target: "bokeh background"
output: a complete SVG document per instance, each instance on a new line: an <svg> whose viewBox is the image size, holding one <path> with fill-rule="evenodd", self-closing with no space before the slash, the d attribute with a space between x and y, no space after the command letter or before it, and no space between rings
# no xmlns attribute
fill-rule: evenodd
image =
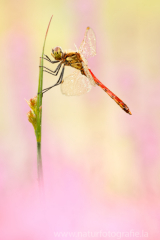
<svg viewBox="0 0 160 240"><path fill-rule="evenodd" d="M154 0L32 0L2 0L0 12L0 43L1 61L0 66L1 76L0 87L1 91L0 98L0 209L0 240L30 240L57 239L55 231L85 232L89 231L94 233L100 231L113 233L107 239L126 239L123 232L129 233L128 239L136 239L134 232L139 232L141 239L145 239L143 233L147 231L148 239L160 239L160 129L159 125L160 109L160 0ZM53 17L47 38L45 53L50 56L52 47L60 46L64 49L74 49L74 43L79 47L88 25L95 31L97 42L97 56L89 59L89 66L97 77L101 81L128 105L133 115L131 116L122 111L108 95L98 87L93 88L88 94L77 97L67 97L61 94L59 86L46 93L43 98L42 141L42 151L44 178L44 185L43 196L39 196L36 167L36 141L33 129L26 116L29 108L25 100L34 97L37 92L39 68L39 60L48 23L53 13ZM44 72L44 88L55 83L58 79ZM92 239L89 235L74 239ZM54 70L56 65L44 64ZM72 69L68 68L65 72L65 77ZM96 239L103 238L97 235ZM69 236L64 239L74 238Z"/></svg>

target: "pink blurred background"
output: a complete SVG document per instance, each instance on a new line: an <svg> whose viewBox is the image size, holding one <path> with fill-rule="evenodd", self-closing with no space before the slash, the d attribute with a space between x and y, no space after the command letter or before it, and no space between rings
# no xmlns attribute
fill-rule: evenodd
<svg viewBox="0 0 160 240"><path fill-rule="evenodd" d="M160 239L160 129L159 125L160 105L160 0L136 0L57 0L32 0L11 0L5 1L1 0L1 22L0 35L1 68L0 95L1 109L0 126L1 130L0 145L0 240L17 240L70 239L74 237L57 237L53 233L57 231L84 232L104 232L121 233L121 238L114 234L105 238L110 239L135 239L134 234L122 237L122 232L147 232L147 239ZM97 87L87 94L79 97L67 97L61 94L59 85L44 95L43 102L42 137L42 150L44 178L44 192L39 196L36 167L36 141L33 128L27 120L26 113L30 110L24 99L29 99L35 96L37 92L39 68L39 60L48 23L53 13L53 17L47 38L45 52L49 57L52 48L60 46L64 49L74 49L74 43L79 47L82 40L87 26L93 27L97 40L97 56L89 59L89 65L96 77L123 100L129 107L133 115L131 116L122 111L101 89ZM44 73L44 88L55 83L57 78ZM75 237L77 239L92 239L89 235L82 237ZM44 63L54 70L55 66ZM66 69L65 75L73 69ZM139 239L146 239L142 235ZM96 239L103 238L97 235Z"/></svg>

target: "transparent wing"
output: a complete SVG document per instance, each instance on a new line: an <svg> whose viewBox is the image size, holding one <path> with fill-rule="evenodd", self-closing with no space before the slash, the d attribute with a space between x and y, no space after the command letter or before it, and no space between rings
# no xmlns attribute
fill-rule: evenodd
<svg viewBox="0 0 160 240"><path fill-rule="evenodd" d="M81 95L86 93L90 91L92 87L92 86L89 79L86 76L82 75L80 71L78 70L76 70L70 75L66 77L61 85L61 89L62 93L66 95L71 96Z"/></svg>
<svg viewBox="0 0 160 240"><path fill-rule="evenodd" d="M86 59L91 56L95 56L96 54L96 39L95 35L93 31L90 27L87 27L84 38L80 46L79 51Z"/></svg>
<svg viewBox="0 0 160 240"><path fill-rule="evenodd" d="M96 86L96 84L89 70L87 65L83 62L82 61L82 65L85 73L90 82L90 83L92 86Z"/></svg>

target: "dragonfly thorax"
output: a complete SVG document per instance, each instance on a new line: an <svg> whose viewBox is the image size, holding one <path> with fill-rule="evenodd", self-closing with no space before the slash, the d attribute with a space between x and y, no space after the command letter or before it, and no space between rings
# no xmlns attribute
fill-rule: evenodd
<svg viewBox="0 0 160 240"><path fill-rule="evenodd" d="M63 52L61 48L62 47L54 47L56 48L52 49L52 53L51 54L55 59L56 60L61 60L63 57Z"/></svg>

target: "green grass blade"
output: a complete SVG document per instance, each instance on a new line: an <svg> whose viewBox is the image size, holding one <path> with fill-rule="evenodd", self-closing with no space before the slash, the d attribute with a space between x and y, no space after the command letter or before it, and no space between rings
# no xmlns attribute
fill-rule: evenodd
<svg viewBox="0 0 160 240"><path fill-rule="evenodd" d="M41 132L42 114L42 93L38 94L37 95L37 127L36 131L37 145L37 164L38 178L40 182L42 179L42 166L41 149ZM39 76L38 89L38 93L41 92L42 92L43 86L43 59L44 52L46 40L49 28L53 15L52 16L48 25L48 26L45 37L44 42L42 53L42 55L40 59L40 66L42 66L42 67L39 67Z"/></svg>

